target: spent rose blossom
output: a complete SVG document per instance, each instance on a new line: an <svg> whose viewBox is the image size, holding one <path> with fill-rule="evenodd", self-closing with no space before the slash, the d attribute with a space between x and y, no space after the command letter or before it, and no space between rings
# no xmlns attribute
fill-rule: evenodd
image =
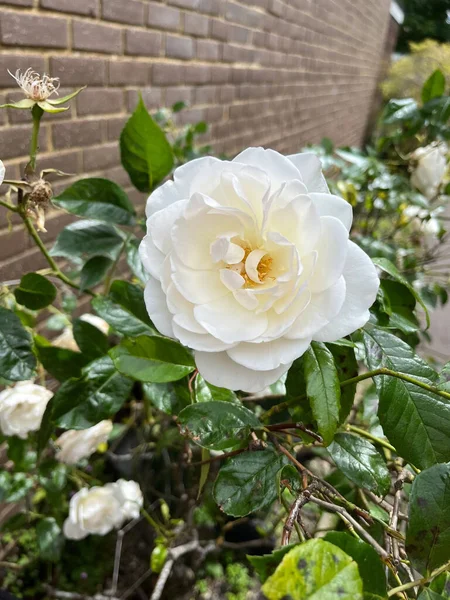
<svg viewBox="0 0 450 600"><path fill-rule="evenodd" d="M44 412L49 401L52 397L53 393L45 388L30 381L24 381L18 383L13 387L0 392L0 428L3 434L7 436L17 436L25 440L30 432L39 430Z"/></svg>
<svg viewBox="0 0 450 600"><path fill-rule="evenodd" d="M142 261L150 276L145 292L147 310L155 325L163 335L174 338L194 350L198 370L207 381L220 387L256 392L278 380L307 349L312 341L334 341L353 332L368 321L370 307L376 298L379 282L375 267L367 255L348 238L352 220L352 208L345 200L330 194L322 173L320 160L313 154L306 153L285 157L272 150L250 147L230 162L209 157L197 159L177 169L173 179L153 192L147 203L147 233L140 247Z"/></svg>
<svg viewBox="0 0 450 600"><path fill-rule="evenodd" d="M114 529L120 528L125 521L138 517L143 504L143 497L138 482L120 479L116 482L107 484L101 487L83 488L71 498L68 517L64 523L63 530L65 537L69 539L80 540L90 534L105 535Z"/></svg>
<svg viewBox="0 0 450 600"><path fill-rule="evenodd" d="M55 442L59 449L56 455L58 461L68 464L75 464L94 453L99 445L106 442L113 428L113 424L111 420L104 420L89 428L82 430L70 430L63 433Z"/></svg>
<svg viewBox="0 0 450 600"><path fill-rule="evenodd" d="M425 196L431 200L438 192L447 169L447 159L448 147L444 142L439 144L431 144L425 147L418 148L410 157L418 163L415 167L411 176L411 184L415 187Z"/></svg>

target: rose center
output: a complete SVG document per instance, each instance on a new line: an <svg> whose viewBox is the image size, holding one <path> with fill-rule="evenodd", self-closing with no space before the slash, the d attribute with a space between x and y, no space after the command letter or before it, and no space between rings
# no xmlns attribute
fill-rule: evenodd
<svg viewBox="0 0 450 600"><path fill-rule="evenodd" d="M261 249L252 250L250 246L242 244L241 246L244 251L244 255L242 261L237 264L229 265L226 267L239 273L244 278L245 282L244 287L253 287L257 284L262 284L270 278L270 274L272 267L273 259L265 250Z"/></svg>

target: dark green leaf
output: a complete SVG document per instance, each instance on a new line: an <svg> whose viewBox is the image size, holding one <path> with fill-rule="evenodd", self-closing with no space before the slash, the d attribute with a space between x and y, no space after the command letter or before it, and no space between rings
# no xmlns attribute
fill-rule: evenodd
<svg viewBox="0 0 450 600"><path fill-rule="evenodd" d="M314 418L311 409L310 403L306 400L306 385L304 367L304 358L303 356L293 362L286 379L286 396L290 403L288 409L293 421L313 424Z"/></svg>
<svg viewBox="0 0 450 600"><path fill-rule="evenodd" d="M349 433L337 433L332 443L328 448L329 453L338 468L354 483L360 487L371 491L383 497L386 495L390 487L390 477L388 469L384 460L380 454L372 444L367 440Z"/></svg>
<svg viewBox="0 0 450 600"><path fill-rule="evenodd" d="M59 560L64 541L61 530L53 517L48 517L39 521L36 527L36 536L40 559L55 562Z"/></svg>
<svg viewBox="0 0 450 600"><path fill-rule="evenodd" d="M33 479L25 473L11 473L7 471L0 471L0 502L18 502L24 498L33 486Z"/></svg>
<svg viewBox="0 0 450 600"><path fill-rule="evenodd" d="M79 180L63 191L60 195L53 199L53 203L57 206L66 210L76 215L85 217L123 225L133 225L135 212L133 207L127 195L121 187L115 183L109 180L100 178L88 178Z"/></svg>
<svg viewBox="0 0 450 600"><path fill-rule="evenodd" d="M143 266L142 262L140 258L139 249L140 241L136 238L132 238L128 240L126 247L126 256L128 265L134 274L142 283L146 283L149 278L148 274L145 270Z"/></svg>
<svg viewBox="0 0 450 600"><path fill-rule="evenodd" d="M99 221L89 220L81 220L70 224L62 230L58 236L56 241L50 252L51 256L57 256L66 258L75 262L79 262L97 256L104 256L113 260L117 258L121 250L123 243L123 238L121 232L113 226Z"/></svg>
<svg viewBox="0 0 450 600"><path fill-rule="evenodd" d="M430 327L430 319L428 310L423 300L419 294L411 284L400 272L397 268L392 262L385 258L373 258L373 263L377 266L393 278L393 279L402 284L407 288L424 310L427 322L427 326Z"/></svg>
<svg viewBox="0 0 450 600"><path fill-rule="evenodd" d="M164 412L171 415L178 415L182 409L191 403L190 393L185 382L181 381L171 383L165 383L161 384L155 383L144 383L143 386L144 395L155 407Z"/></svg>
<svg viewBox="0 0 450 600"><path fill-rule="evenodd" d="M90 323L82 319L76 319L73 323L73 333L76 343L87 360L90 361L101 357L108 353L109 345L107 337L96 327Z"/></svg>
<svg viewBox="0 0 450 600"><path fill-rule="evenodd" d="M356 377L359 372L358 363L355 356L354 346L350 341L351 346L338 345L334 343L327 345L333 356L335 365L337 370L340 382ZM349 415L353 405L356 391L356 383L341 387L339 423L343 423Z"/></svg>
<svg viewBox="0 0 450 600"><path fill-rule="evenodd" d="M416 101L410 97L406 99L393 99L387 104L383 113L383 120L385 124L393 124L402 121L409 120L417 115L418 107Z"/></svg>
<svg viewBox="0 0 450 600"><path fill-rule="evenodd" d="M340 404L340 384L337 370L334 361L333 355L323 343L316 342L312 342L311 346L304 355L304 370L306 382L306 389L308 397L314 417L317 422L319 432L323 438L325 445L331 443L339 422Z"/></svg>
<svg viewBox="0 0 450 600"><path fill-rule="evenodd" d="M66 465L59 463L55 460L50 460L41 464L39 468L39 482L49 495L55 495L63 491L67 482L67 469Z"/></svg>
<svg viewBox="0 0 450 600"><path fill-rule="evenodd" d="M406 538L407 553L416 569L423 573L429 572L450 560L450 462L433 466L417 475L414 480L410 494L409 511L409 519Z"/></svg>
<svg viewBox="0 0 450 600"><path fill-rule="evenodd" d="M111 285L109 296L113 302L123 307L141 321L151 327L152 325L145 304L142 288L126 281L116 280Z"/></svg>
<svg viewBox="0 0 450 600"><path fill-rule="evenodd" d="M360 576L363 582L364 592L364 596L366 599L366 592L372 595L378 596L385 598L387 594L386 579L383 565L378 554L370 545L359 539L354 538L347 533L334 531L327 534L324 539L327 541L340 548L357 563Z"/></svg>
<svg viewBox="0 0 450 600"><path fill-rule="evenodd" d="M68 429L84 429L112 416L119 410L128 398L132 387L132 381L117 372L111 359L107 355L91 363L83 369L83 376L79 379L70 379L62 384L54 396L52 418L59 426Z"/></svg>
<svg viewBox="0 0 450 600"><path fill-rule="evenodd" d="M430 589L426 589L422 591L422 593L418 596L418 600L445 600L445 597L444 597L438 593L435 592Z"/></svg>
<svg viewBox="0 0 450 600"><path fill-rule="evenodd" d="M228 402L239 402L239 401L236 395L233 391L217 387L205 381L201 375L197 374L194 384L195 398L197 402L223 401Z"/></svg>
<svg viewBox="0 0 450 600"><path fill-rule="evenodd" d="M55 286L46 278L36 273L28 273L21 278L20 285L15 289L14 294L18 303L32 310L38 310L46 307L52 303L55 300L57 293Z"/></svg>
<svg viewBox="0 0 450 600"><path fill-rule="evenodd" d="M379 400L378 414L384 433L403 458L420 468L426 468L436 463L450 460L450 402L409 382L383 375L375 377ZM392 334L376 328L364 332L364 340L368 365L371 370L383 367L409 375L430 385L435 385L438 375L432 368L419 358L407 344Z"/></svg>
<svg viewBox="0 0 450 600"><path fill-rule="evenodd" d="M450 600L450 572L446 572L441 574L432 581L430 585L430 590L431 590L439 594L445 600Z"/></svg>
<svg viewBox="0 0 450 600"><path fill-rule="evenodd" d="M445 77L441 70L437 69L432 74L427 80L424 85L422 89L422 101L424 105L431 100L435 98L443 96L445 91L446 83Z"/></svg>
<svg viewBox="0 0 450 600"><path fill-rule="evenodd" d="M419 327L419 322L414 314L414 310L416 305L416 301L409 289L399 282L387 279L382 279L380 287L380 295L384 311L390 316L389 325L399 329L406 334L416 332Z"/></svg>
<svg viewBox="0 0 450 600"><path fill-rule="evenodd" d="M39 360L47 371L60 382L64 381L72 377L80 377L82 368L89 362L89 358L81 353L47 344L42 343L43 338L35 336L35 346L37 354Z"/></svg>
<svg viewBox="0 0 450 600"><path fill-rule="evenodd" d="M163 132L150 116L141 97L140 96L138 105L133 114L127 122L121 134L120 141L121 158L123 166L128 173L133 184L139 191L148 193L171 172L173 165L173 155L171 147Z"/></svg>
<svg viewBox="0 0 450 600"><path fill-rule="evenodd" d="M258 418L249 410L243 406L238 404L220 401L196 403L185 408L180 414L178 418L181 425L181 433L187 436L200 446L213 450L223 450L232 448L241 447L247 442L251 429L258 429L262 427Z"/></svg>
<svg viewBox="0 0 450 600"><path fill-rule="evenodd" d="M268 506L276 499L278 493L276 476L278 472L287 462L287 458L270 448L262 451L245 452L229 459L226 464L221 467L213 489L214 498L223 512L232 516L240 517Z"/></svg>
<svg viewBox="0 0 450 600"><path fill-rule="evenodd" d="M33 353L31 344L32 340L31 336L23 327L20 320L13 312L0 306L0 377L12 381L18 381L32 379L35 375L36 363L36 359Z"/></svg>
<svg viewBox="0 0 450 600"><path fill-rule="evenodd" d="M363 583L358 571L358 567L355 561L338 547L321 539L313 539L293 548L289 553L285 555L275 572L263 585L262 590L268 600L320 600L359 600L363 600Z"/></svg>
<svg viewBox="0 0 450 600"><path fill-rule="evenodd" d="M143 382L152 383L164 383L181 379L195 369L195 363L190 353L178 343L170 339L159 337L150 337L145 335L132 339L127 339L110 351L110 355L119 371L123 374Z"/></svg>
<svg viewBox="0 0 450 600"><path fill-rule="evenodd" d="M94 256L85 263L80 273L80 286L82 290L95 287L101 282L113 265L113 261L109 258L104 256Z"/></svg>
<svg viewBox="0 0 450 600"><path fill-rule="evenodd" d="M287 545L275 550L270 554L258 556L247 555L248 560L255 570L261 581L263 583L273 574L283 558L291 550L299 544L289 544Z"/></svg>

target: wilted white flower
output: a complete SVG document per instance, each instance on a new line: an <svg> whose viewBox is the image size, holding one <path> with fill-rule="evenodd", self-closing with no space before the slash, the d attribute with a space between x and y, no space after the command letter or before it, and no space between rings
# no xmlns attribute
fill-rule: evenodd
<svg viewBox="0 0 450 600"><path fill-rule="evenodd" d="M353 332L369 320L369 309L376 297L379 281L374 265L367 255L348 238L352 220L352 208L345 200L330 194L322 174L320 161L314 154L306 153L285 157L274 151L250 147L230 162L209 157L193 160L175 171L174 178L153 192L147 203L147 235L139 247L145 269L151 274L145 290L146 306L152 320L162 334L176 339L194 350L198 370L207 381L221 387L256 392L277 381L306 350L312 341L334 341Z"/></svg>
<svg viewBox="0 0 450 600"><path fill-rule="evenodd" d="M45 388L35 384L31 380L18 383L13 387L0 392L0 428L3 434L7 436L17 436L25 440L29 432L36 431L40 428L41 423L47 404L53 395L53 393Z"/></svg>
<svg viewBox="0 0 450 600"><path fill-rule="evenodd" d="M411 178L412 185L418 189L425 196L429 199L433 198L438 192L447 169L447 159L448 147L444 142L439 144L431 144L425 147L419 148L410 156L417 164L413 171Z"/></svg>
<svg viewBox="0 0 450 600"><path fill-rule="evenodd" d="M36 105L46 112L52 113L56 113L68 110L69 107L62 107L60 106L74 97L85 88L81 88L72 93L67 95L62 98L54 99L49 98L54 94L57 94L60 84L59 78L53 78L46 74L41 75L33 70L31 67L24 72L17 70L15 74L8 71L13 78L24 93L26 98L18 102L1 105L0 108L29 109Z"/></svg>
<svg viewBox="0 0 450 600"><path fill-rule="evenodd" d="M119 479L116 483L108 484L112 488L117 499L119 500L124 517L125 520L131 519L135 519L140 515L140 510L143 506L143 495L140 487L138 483L132 480Z"/></svg>
<svg viewBox="0 0 450 600"><path fill-rule="evenodd" d="M103 420L92 427L82 430L70 430L65 432L56 440L56 444L59 448L56 457L59 461L68 464L74 464L94 453L99 445L106 442L113 428L113 424L111 420Z"/></svg>
<svg viewBox="0 0 450 600"><path fill-rule="evenodd" d="M88 534L105 535L115 528L119 528L123 524L124 518L120 503L111 487L107 485L102 487L83 488L79 491L71 498L69 508L69 517L64 521L63 531L66 538L77 540L84 539Z"/></svg>

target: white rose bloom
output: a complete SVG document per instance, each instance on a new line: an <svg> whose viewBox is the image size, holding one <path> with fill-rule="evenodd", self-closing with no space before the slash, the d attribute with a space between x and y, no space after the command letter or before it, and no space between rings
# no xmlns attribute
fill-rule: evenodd
<svg viewBox="0 0 450 600"><path fill-rule="evenodd" d="M121 479L114 483L109 484L105 487L110 487L121 505L121 509L123 514L124 520L135 519L139 516L140 510L143 506L143 495L140 487L138 483L132 480L129 481Z"/></svg>
<svg viewBox="0 0 450 600"><path fill-rule="evenodd" d="M18 436L19 438L26 439L29 432L33 431L37 431L40 427L43 415L47 405L54 393L41 386L35 384L31 381L24 381L16 384L14 387L6 389L0 393L0 428L3 434L7 436Z"/></svg>
<svg viewBox="0 0 450 600"><path fill-rule="evenodd" d="M174 338L194 350L198 370L209 383L230 389L256 392L277 381L307 349L312 341L334 341L353 332L369 320L369 309L376 297L379 281L375 267L367 255L348 238L352 220L352 208L345 200L330 194L322 173L320 160L313 154L306 153L285 157L272 150L250 147L230 162L208 157L195 160L177 169L173 179L154 191L147 203L147 234L140 246L141 260L151 276L146 286L145 297L148 312L155 325L163 335Z"/></svg>
<svg viewBox="0 0 450 600"><path fill-rule="evenodd" d="M425 147L419 148L411 155L412 159L418 162L412 174L411 179L412 185L418 189L425 196L429 199L433 198L437 194L447 169L447 159L448 147L445 143L431 144Z"/></svg>
<svg viewBox="0 0 450 600"><path fill-rule="evenodd" d="M2 184L5 176L5 168L4 164L0 159L0 185Z"/></svg>
<svg viewBox="0 0 450 600"><path fill-rule="evenodd" d="M70 430L65 432L56 440L56 444L59 448L56 457L58 461L68 464L75 464L94 453L99 445L106 442L113 428L113 424L111 420L103 420L94 426L83 430Z"/></svg>

